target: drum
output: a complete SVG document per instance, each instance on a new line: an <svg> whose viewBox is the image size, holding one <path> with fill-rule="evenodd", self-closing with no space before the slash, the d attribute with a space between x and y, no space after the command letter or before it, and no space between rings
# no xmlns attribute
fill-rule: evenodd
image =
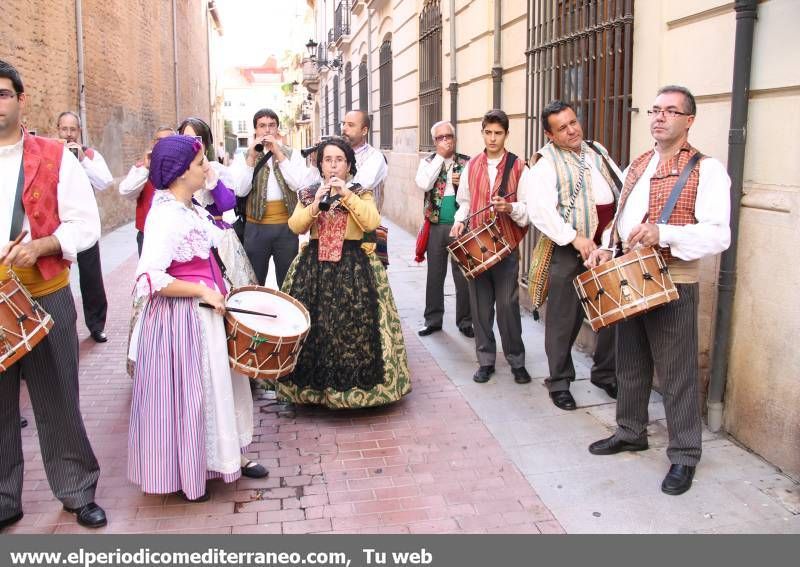
<svg viewBox="0 0 800 567"><path fill-rule="evenodd" d="M448 251L458 263L465 277L472 280L511 254L512 248L500 231L493 219L479 227L464 233L447 246Z"/></svg>
<svg viewBox="0 0 800 567"><path fill-rule="evenodd" d="M54 323L52 318L31 296L27 290L19 281L12 271L11 278L0 284L0 371L4 372L12 365L31 351L50 331Z"/></svg>
<svg viewBox="0 0 800 567"><path fill-rule="evenodd" d="M678 299L678 293L669 273L668 268L659 251L652 247L640 247L600 265L577 276L573 282L591 327L595 331L649 311L659 306Z"/></svg>
<svg viewBox="0 0 800 567"><path fill-rule="evenodd" d="M232 369L252 378L275 380L292 372L297 362L298 356L310 328L310 316L306 308L298 301L285 293L259 286L246 286L232 290L226 301L226 307L246 310L275 315L275 317L240 313L227 311L224 317L230 365Z"/></svg>

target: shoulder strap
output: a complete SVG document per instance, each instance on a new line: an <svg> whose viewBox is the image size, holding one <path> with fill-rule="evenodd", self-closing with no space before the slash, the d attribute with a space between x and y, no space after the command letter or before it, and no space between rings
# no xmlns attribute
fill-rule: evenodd
<svg viewBox="0 0 800 567"><path fill-rule="evenodd" d="M268 151L257 163L255 166L253 174L253 179L255 179L262 168L266 165L268 161L272 156L272 152Z"/></svg>
<svg viewBox="0 0 800 567"><path fill-rule="evenodd" d="M656 224L666 224L668 221L691 172L699 161L703 156L700 152L696 152L683 169L671 192L669 197L663 208L658 220Z"/></svg>
<svg viewBox="0 0 800 567"><path fill-rule="evenodd" d="M614 182L619 192L622 188L622 181L618 176L615 171L611 166L605 154L598 148L593 140L585 140L588 145L600 156L603 161L606 168Z"/></svg>
<svg viewBox="0 0 800 567"><path fill-rule="evenodd" d="M13 206L12 220L9 237L9 241L13 241L20 232L23 224L24 214L24 209L22 203L22 196L24 185L24 155L21 161L16 191Z"/></svg>
<svg viewBox="0 0 800 567"><path fill-rule="evenodd" d="M498 195L504 198L507 192L506 190L507 184L511 169L512 169L517 158L515 154L508 152L508 154L505 165L502 179L501 184L498 191Z"/></svg>
<svg viewBox="0 0 800 567"><path fill-rule="evenodd" d="M579 157L580 165L580 175L577 183L573 188L573 190L570 196L570 200L569 207L565 209L563 216L563 220L567 222L574 206L574 204L583 187L584 180L587 167L585 161L585 154L582 149Z"/></svg>

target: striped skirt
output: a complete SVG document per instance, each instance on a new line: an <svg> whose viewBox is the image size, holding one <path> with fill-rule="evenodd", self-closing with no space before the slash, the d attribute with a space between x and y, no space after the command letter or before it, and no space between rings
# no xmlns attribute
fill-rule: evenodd
<svg viewBox="0 0 800 567"><path fill-rule="evenodd" d="M253 425L253 408L248 379L229 370L223 318L212 311L197 308L197 300L189 298L172 298L155 295L146 303L134 334L135 370L129 432L128 463L129 478L146 493L159 494L182 490L190 500L204 495L206 479L220 478L231 483L240 476L240 451L252 441Z"/></svg>

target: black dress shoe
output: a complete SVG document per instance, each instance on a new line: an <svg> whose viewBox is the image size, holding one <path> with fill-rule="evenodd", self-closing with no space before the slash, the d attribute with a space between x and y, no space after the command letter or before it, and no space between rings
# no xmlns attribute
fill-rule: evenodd
<svg viewBox="0 0 800 567"><path fill-rule="evenodd" d="M103 330L96 330L91 332L91 336L95 342L100 343L104 343L108 341L108 337Z"/></svg>
<svg viewBox="0 0 800 567"><path fill-rule="evenodd" d="M469 338L474 338L475 335L474 330L472 326L467 327L459 328L459 332L463 335Z"/></svg>
<svg viewBox="0 0 800 567"><path fill-rule="evenodd" d="M517 368L512 368L512 373L514 377L514 381L518 384L526 384L531 382L531 377L525 367L521 367Z"/></svg>
<svg viewBox="0 0 800 567"><path fill-rule="evenodd" d="M480 366L479 368L473 376L473 380L478 383L484 383L488 382L495 369L494 365L490 365L486 366Z"/></svg>
<svg viewBox="0 0 800 567"><path fill-rule="evenodd" d="M192 503L201 503L210 500L210 495L207 490L202 495L197 498L193 499L188 498L188 496L181 489L176 494L180 497L187 502Z"/></svg>
<svg viewBox="0 0 800 567"><path fill-rule="evenodd" d="M64 505L64 510L71 513L76 514L77 521L79 525L89 528L99 528L107 525L107 518L104 510L94 502L92 502L78 508L70 508Z"/></svg>
<svg viewBox="0 0 800 567"><path fill-rule="evenodd" d="M562 391L557 391L549 393L551 399L555 406L560 409L568 411L575 410L577 406L572 394L567 390Z"/></svg>
<svg viewBox="0 0 800 567"><path fill-rule="evenodd" d="M672 464L662 483L661 488L662 492L669 495L679 495L688 491L691 488L696 466Z"/></svg>
<svg viewBox="0 0 800 567"><path fill-rule="evenodd" d="M615 382L610 384L606 383L598 383L592 382L593 385L605 391L609 397L613 399L617 399L618 392L617 383Z"/></svg>
<svg viewBox="0 0 800 567"><path fill-rule="evenodd" d="M28 421L26 418L22 417L20 419L20 428L24 428L28 426Z"/></svg>
<svg viewBox="0 0 800 567"><path fill-rule="evenodd" d="M11 517L0 520L0 530L1 530L14 524L21 520L23 517L23 512L20 512L15 515L11 516Z"/></svg>
<svg viewBox="0 0 800 567"><path fill-rule="evenodd" d="M242 475L248 478L257 479L263 478L268 476L268 470L262 465L254 461L249 461L245 466L241 467L241 471Z"/></svg>
<svg viewBox="0 0 800 567"><path fill-rule="evenodd" d="M647 450L649 447L647 440L642 443L633 443L617 439L614 435L611 437L594 442L589 447L589 452L595 455L611 455L626 451L634 452Z"/></svg>
<svg viewBox="0 0 800 567"><path fill-rule="evenodd" d="M424 337L433 334L433 333L441 330L443 328L440 326L428 326L426 325L418 330L418 335Z"/></svg>

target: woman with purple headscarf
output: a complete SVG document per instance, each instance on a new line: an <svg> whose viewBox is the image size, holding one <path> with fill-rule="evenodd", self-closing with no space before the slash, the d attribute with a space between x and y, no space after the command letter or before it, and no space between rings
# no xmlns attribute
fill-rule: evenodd
<svg viewBox="0 0 800 567"><path fill-rule="evenodd" d="M193 195L203 187L209 166L199 142L188 136L171 136L156 142L151 156L150 181L157 190L146 222L144 243L137 270L136 296L146 301L132 336L129 355L135 365L129 436L129 478L147 493L160 494L178 492L191 501L207 500L206 480L217 477L229 483L244 475L253 478L267 476L264 467L246 459L241 452L253 439L253 407L248 378L229 369L224 320L226 286L212 250L220 242L223 231L208 219L208 212L192 201ZM209 304L213 309L201 308L200 301Z"/></svg>

